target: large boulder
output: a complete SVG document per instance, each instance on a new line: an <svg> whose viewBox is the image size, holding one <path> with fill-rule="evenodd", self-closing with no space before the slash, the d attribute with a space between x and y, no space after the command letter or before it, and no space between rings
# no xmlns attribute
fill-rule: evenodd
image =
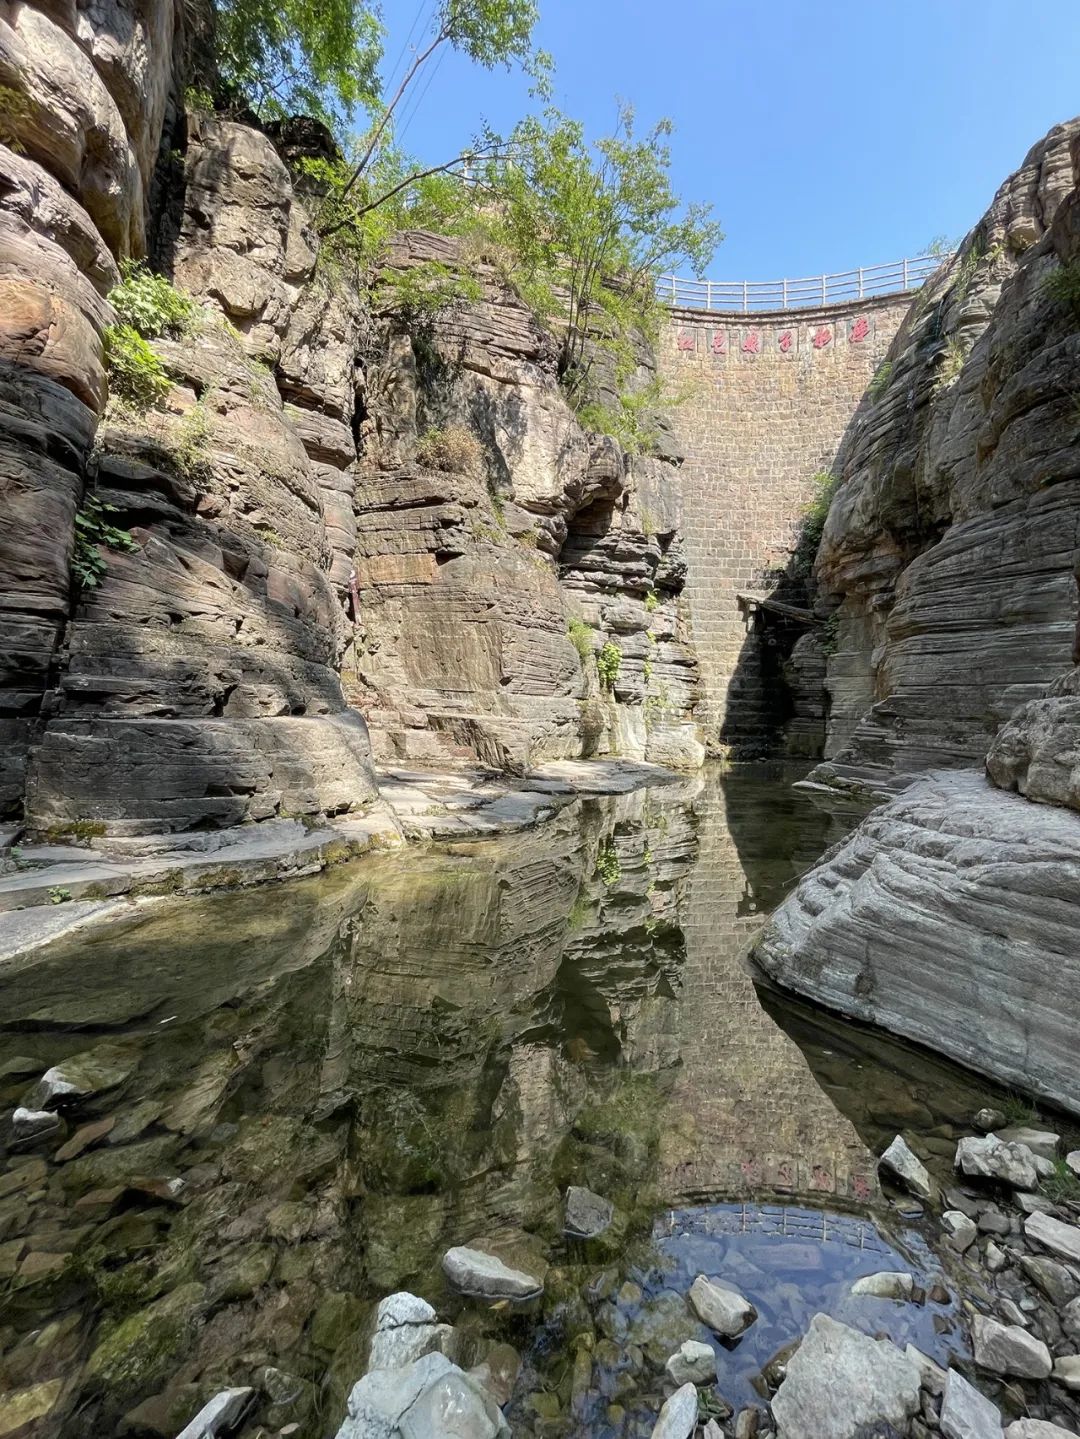
<svg viewBox="0 0 1080 1439"><path fill-rule="evenodd" d="M1002 793L976 772L940 772L928 776L870 815L854 833L809 871L768 922L754 956L775 981L819 1003L916 1040L995 1078L1080 1113L1080 1086L1075 1060L1075 1035L1080 1013L1080 816Z"/></svg>
<svg viewBox="0 0 1080 1439"><path fill-rule="evenodd" d="M369 1372L352 1388L347 1405L347 1416L335 1439L508 1439L510 1430L496 1404L482 1386L441 1354L431 1353L403 1367Z"/></svg>
<svg viewBox="0 0 1080 1439"><path fill-rule="evenodd" d="M920 1400L920 1371L917 1363L886 1340L874 1340L820 1313L813 1317L808 1333L787 1366L787 1373L772 1403L780 1439L858 1439L865 1425L890 1424L899 1432L906 1432L907 1421L918 1411Z"/></svg>

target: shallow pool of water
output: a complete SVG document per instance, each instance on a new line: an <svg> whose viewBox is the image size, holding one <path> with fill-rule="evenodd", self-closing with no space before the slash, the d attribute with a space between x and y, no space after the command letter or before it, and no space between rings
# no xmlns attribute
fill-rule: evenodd
<svg viewBox="0 0 1080 1439"><path fill-rule="evenodd" d="M57 941L30 967L0 967L0 1096L7 1116L46 1068L94 1050L110 1084L66 1107L64 1132L0 1157L0 1392L40 1389L38 1435L174 1434L219 1387L256 1383L264 1397L244 1435L296 1425L296 1439L333 1435L364 1359L366 1322L377 1298L403 1287L427 1297L453 1322L459 1362L522 1360L507 1410L515 1435L647 1435L663 1394L663 1360L686 1337L708 1338L682 1299L698 1271L741 1284L760 1317L736 1345L716 1344L719 1392L732 1404L763 1403L760 1371L821 1310L944 1357L962 1343L952 1306L852 1299L852 1279L878 1269L909 1268L929 1290L939 1269L915 1220L906 1220L880 1195L873 1156L902 1127L946 1158L990 1087L928 1056L758 991L743 958L762 918L838 833L780 777L745 770L576 806L524 837L364 861L309 880L201 900L163 901L98 931ZM438 1262L448 1246L480 1240L547 1276L544 1300L521 1311L483 1307L447 1293ZM562 1238L562 1197L568 1183L588 1186L617 1204L619 1240L587 1248Z"/></svg>

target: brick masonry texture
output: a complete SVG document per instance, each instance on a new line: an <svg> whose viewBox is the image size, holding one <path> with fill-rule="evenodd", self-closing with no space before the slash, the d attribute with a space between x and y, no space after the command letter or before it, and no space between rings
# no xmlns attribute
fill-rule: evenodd
<svg viewBox="0 0 1080 1439"><path fill-rule="evenodd" d="M832 470L838 447L909 306L911 297L894 295L841 306L747 316L674 309L660 344L659 366L669 388L681 397L673 419L686 456L681 472L688 567L687 597L704 692L698 714L710 751L717 752L725 742L752 735L761 718L755 655L736 598L739 593L769 591L790 559L803 511L812 496L815 473Z"/></svg>

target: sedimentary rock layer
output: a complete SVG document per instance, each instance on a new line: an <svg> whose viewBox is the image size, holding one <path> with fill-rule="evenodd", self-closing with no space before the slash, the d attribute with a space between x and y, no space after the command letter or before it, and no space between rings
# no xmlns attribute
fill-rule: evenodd
<svg viewBox="0 0 1080 1439"><path fill-rule="evenodd" d="M839 490L831 507L815 569L825 604L835 611L837 650L829 660L830 736L819 779L888 792L924 768L980 763L998 726L1022 703L1035 699L1070 662L1077 609L1073 556L1080 541L1080 448L1072 398L1080 349L1076 310L1055 286L1080 253L1075 224L1078 120L1054 128L1002 187L989 210L954 256L920 292L844 445Z"/></svg>
<svg viewBox="0 0 1080 1439"><path fill-rule="evenodd" d="M919 1041L996 1078L1080 1113L1080 1085L1076 1065L1076 1037L1080 1014L1080 816L997 790L979 773L938 771L912 784L903 794L873 812L850 838L831 850L773 915L753 955L775 981L817 1002Z"/></svg>

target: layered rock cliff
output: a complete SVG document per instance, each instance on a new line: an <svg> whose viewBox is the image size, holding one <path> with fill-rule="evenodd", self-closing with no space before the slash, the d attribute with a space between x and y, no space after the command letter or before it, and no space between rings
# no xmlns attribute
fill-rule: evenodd
<svg viewBox="0 0 1080 1439"><path fill-rule="evenodd" d="M371 296L323 248L286 162L297 150L329 143L314 125L286 123L270 133L184 108L185 7L74 4L8 4L0 15L0 358L4 591L0 617L0 812L55 831L138 832L360 810L376 795L365 711L382 758L477 760L516 770L543 758L612 752L695 766L702 756L692 718L696 670L682 633L676 469L583 432L559 392L550 340L491 269L481 271L482 298L423 324L407 313L372 313ZM198 307L184 333L153 338L168 390L147 410L110 397L105 353L122 265L148 255ZM458 260L443 241L404 236L393 264ZM88 543L104 564L98 585L80 583L71 563ZM96 525L102 514L134 544L109 548ZM465 459L438 441L464 432ZM605 684L594 657L608 644Z"/></svg>
<svg viewBox="0 0 1080 1439"><path fill-rule="evenodd" d="M1080 347L1075 311L1047 282L1073 261L1073 246L1059 217L1075 203L1074 145L1080 121L1056 127L1034 147L955 255L920 292L872 388L869 405L844 442L839 490L830 510L815 569L823 605L835 615L836 646L828 665L827 687L831 702L827 759L815 778L885 793L927 767L980 764L996 729L1021 702L1036 698L1070 663L1077 607L1073 560L1080 534L1080 464L1074 380Z"/></svg>
<svg viewBox="0 0 1080 1439"><path fill-rule="evenodd" d="M1007 1083L1080 1113L1075 1057L1080 923L1080 712L1074 654L1080 526L1080 447L1075 378L1080 341L1080 121L1052 130L1000 192L986 219L919 302L897 343L879 417L851 440L846 481L830 512L818 561L819 578L838 602L839 654L830 664L834 742L847 741L814 776L839 789L904 790L825 856L777 911L754 953L774 980L813 999L923 1042ZM880 690L882 697L855 721L860 702Z"/></svg>

